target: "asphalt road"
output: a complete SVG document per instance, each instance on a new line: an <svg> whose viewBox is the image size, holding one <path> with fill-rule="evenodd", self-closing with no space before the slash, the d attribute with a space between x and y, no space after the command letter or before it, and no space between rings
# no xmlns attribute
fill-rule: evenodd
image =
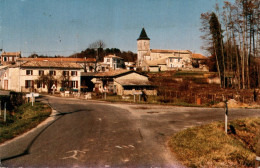
<svg viewBox="0 0 260 168"><path fill-rule="evenodd" d="M185 128L218 120L224 120L224 109L201 108L181 107L150 105L139 105L133 104L111 103L52 97L43 97L41 100L51 105L57 111L48 120L32 131L20 137L0 145L0 156L2 166L15 167L25 167L29 166L32 167L182 167L167 146L167 141L171 135ZM242 118L252 116L260 116L260 109L230 109L230 115L229 119Z"/></svg>

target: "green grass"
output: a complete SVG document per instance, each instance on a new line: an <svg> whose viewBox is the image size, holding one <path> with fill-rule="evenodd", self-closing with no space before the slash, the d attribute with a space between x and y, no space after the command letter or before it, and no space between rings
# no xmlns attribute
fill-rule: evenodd
<svg viewBox="0 0 260 168"><path fill-rule="evenodd" d="M224 129L224 124L219 122L187 129L178 133L171 138L169 142L169 145L171 149L183 163L185 165L189 167L251 167L254 165L255 157L255 148L257 141L257 132L259 132L260 118L254 118L250 119L236 120L229 122L235 129L235 133L225 134Z"/></svg>
<svg viewBox="0 0 260 168"><path fill-rule="evenodd" d="M3 112L1 117L0 115L0 143L13 138L35 127L44 120L51 114L51 108L48 106L38 102L33 105L35 106L31 106L31 103L24 104L16 109L12 115L8 111L7 114L7 120L5 123L3 117Z"/></svg>

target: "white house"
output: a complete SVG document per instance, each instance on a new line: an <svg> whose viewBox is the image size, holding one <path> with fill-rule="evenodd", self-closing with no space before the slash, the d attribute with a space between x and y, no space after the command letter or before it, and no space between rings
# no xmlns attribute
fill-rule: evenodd
<svg viewBox="0 0 260 168"><path fill-rule="evenodd" d="M66 62L39 61L28 61L20 65L10 66L6 70L1 76L1 87L5 90L11 90L19 92L28 92L32 91L37 92L50 92L51 86L47 87L43 81L39 80L41 76L47 75L51 76L50 79L52 79L55 85L56 91L60 91L61 88L68 87L76 90L80 90L80 73L84 71L83 67L76 63Z"/></svg>
<svg viewBox="0 0 260 168"><path fill-rule="evenodd" d="M124 59L115 55L108 55L104 57L104 64L105 64L109 65L110 69L117 70L115 69L120 69L124 68L125 64L124 66Z"/></svg>

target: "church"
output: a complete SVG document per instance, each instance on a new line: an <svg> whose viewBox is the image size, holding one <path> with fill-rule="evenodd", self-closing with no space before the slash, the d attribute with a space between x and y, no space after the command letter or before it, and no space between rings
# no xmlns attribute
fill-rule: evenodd
<svg viewBox="0 0 260 168"><path fill-rule="evenodd" d="M140 67L145 71L157 72L160 71L179 70L208 71L206 67L200 64L202 62L208 58L200 54L192 53L191 51L187 50L177 50L155 49L150 49L150 38L148 37L144 28L142 28L142 30L138 39L137 40L137 67ZM198 67L193 67L194 63L198 63Z"/></svg>

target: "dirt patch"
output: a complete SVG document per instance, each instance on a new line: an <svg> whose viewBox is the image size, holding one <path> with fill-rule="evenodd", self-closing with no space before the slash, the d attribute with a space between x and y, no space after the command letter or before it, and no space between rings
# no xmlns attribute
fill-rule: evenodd
<svg viewBox="0 0 260 168"><path fill-rule="evenodd" d="M259 105L256 103L255 102L251 103L248 104L237 101L235 99L231 99L227 102L228 108L260 108L260 105ZM226 106L224 102L220 102L220 103L213 105L212 107L222 108L226 108L224 107Z"/></svg>

